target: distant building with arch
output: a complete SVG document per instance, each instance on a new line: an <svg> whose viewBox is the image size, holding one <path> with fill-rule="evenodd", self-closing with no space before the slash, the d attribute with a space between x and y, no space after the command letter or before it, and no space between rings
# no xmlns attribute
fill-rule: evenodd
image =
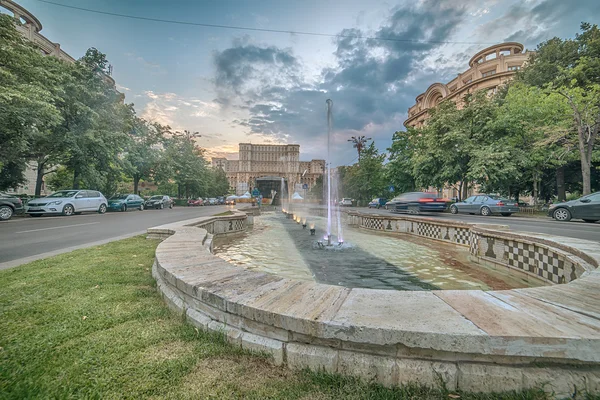
<svg viewBox="0 0 600 400"><path fill-rule="evenodd" d="M447 83L434 83L423 93L416 97L416 104L408 108L408 117L404 123L404 127L421 128L428 117L428 112L431 108L435 108L440 102L446 99L454 100L460 108L465 94L485 89L494 94L498 87L511 79L514 75L528 60L530 53L524 50L524 46L516 42L506 42L483 49L474 55L469 62L469 68Z"/></svg>

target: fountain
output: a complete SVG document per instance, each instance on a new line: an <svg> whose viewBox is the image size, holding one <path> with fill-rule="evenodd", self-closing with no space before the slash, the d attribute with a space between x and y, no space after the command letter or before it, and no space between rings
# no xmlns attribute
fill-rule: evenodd
<svg viewBox="0 0 600 400"><path fill-rule="evenodd" d="M332 173L331 164L331 139L333 128L333 113L332 115L333 102L330 98L326 100L327 108L327 121L328 125L327 148L326 168L327 170L326 178L327 186L327 232L325 238L326 242L326 246L333 246L332 239L332 212L335 213L335 219L337 223L337 238L338 246L343 246L344 242L342 232L342 227L341 214L339 208L333 203L332 199L338 198L338 186L337 171ZM324 246L319 246L319 248L324 248Z"/></svg>

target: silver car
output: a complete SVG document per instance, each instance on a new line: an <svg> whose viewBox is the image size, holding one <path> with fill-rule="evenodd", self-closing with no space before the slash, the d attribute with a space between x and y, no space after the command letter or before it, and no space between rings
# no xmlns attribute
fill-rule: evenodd
<svg viewBox="0 0 600 400"><path fill-rule="evenodd" d="M503 216L509 216L520 211L516 202L511 200L494 195L480 194L478 195L472 196L461 202L451 205L450 210L452 214L464 213L473 214L479 214L485 216L489 216L493 214L499 214Z"/></svg>
<svg viewBox="0 0 600 400"><path fill-rule="evenodd" d="M100 192L91 190L62 190L45 197L29 201L26 208L26 213L34 217L38 217L44 214L61 214L67 216L84 212L97 212L101 214L106 213L108 201Z"/></svg>

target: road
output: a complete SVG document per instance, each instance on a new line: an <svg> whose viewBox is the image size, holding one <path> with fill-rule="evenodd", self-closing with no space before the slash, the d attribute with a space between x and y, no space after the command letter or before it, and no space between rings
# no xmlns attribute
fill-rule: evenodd
<svg viewBox="0 0 600 400"><path fill-rule="evenodd" d="M592 224L581 221L557 222L550 218L521 217L514 215L509 217L495 216L485 217L477 215L467 215L463 214L455 215L448 213L433 213L429 214L421 214L418 216L437 218L445 220L456 220L468 223L487 223L507 225L511 230L556 235L595 241L600 241L600 222ZM353 208L353 210L369 213L380 214L384 215L391 212L383 209ZM404 215L402 214L391 214L394 215Z"/></svg>
<svg viewBox="0 0 600 400"><path fill-rule="evenodd" d="M147 228L177 221L216 214L231 208L231 206L207 206L205 207L176 207L172 209L119 212L109 212L102 215L95 213L77 215L68 217L60 216L51 216L14 218L8 221L0 222L0 269L9 268L27 262L79 248L103 243L144 233Z"/></svg>

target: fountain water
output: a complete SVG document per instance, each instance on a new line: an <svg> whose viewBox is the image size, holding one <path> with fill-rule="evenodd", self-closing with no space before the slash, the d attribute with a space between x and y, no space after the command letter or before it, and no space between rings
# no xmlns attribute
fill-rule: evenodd
<svg viewBox="0 0 600 400"><path fill-rule="evenodd" d="M343 245L343 240L341 214L338 207L333 202L332 198L334 199L338 198L338 181L337 172L332 172L331 165L331 145L333 126L333 113L332 115L333 102L330 98L326 100L327 108L328 138L327 143L327 159L326 161L327 171L327 233L326 238L328 246L332 246L332 213L335 213L335 219L337 223L337 240L339 245Z"/></svg>

